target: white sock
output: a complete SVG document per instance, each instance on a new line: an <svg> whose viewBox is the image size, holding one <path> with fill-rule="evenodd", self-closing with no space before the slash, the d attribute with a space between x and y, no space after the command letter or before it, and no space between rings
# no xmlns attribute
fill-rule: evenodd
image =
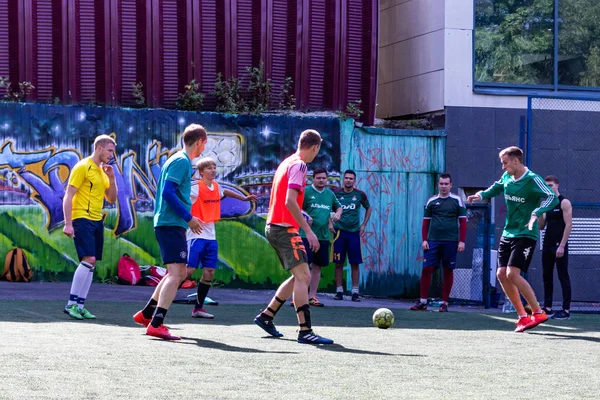
<svg viewBox="0 0 600 400"><path fill-rule="evenodd" d="M93 278L93 270L88 270L88 274L85 282L81 288L78 298L77 304L79 309L83 309L84 307L84 303L86 299L90 289Z"/></svg>
<svg viewBox="0 0 600 400"><path fill-rule="evenodd" d="M336 291L339 292L343 293L343 287L341 286L337 286L337 287Z"/></svg>
<svg viewBox="0 0 600 400"><path fill-rule="evenodd" d="M352 294L357 294L359 293L359 289L358 286L353 286L352 289Z"/></svg>
<svg viewBox="0 0 600 400"><path fill-rule="evenodd" d="M427 299L421 298L420 301L422 304L427 304Z"/></svg>
<svg viewBox="0 0 600 400"><path fill-rule="evenodd" d="M72 283L70 291L70 297L67 306L70 306L77 303L77 299L81 291L81 289L86 282L89 274L91 270L85 265L88 263L81 262L78 266L74 274Z"/></svg>

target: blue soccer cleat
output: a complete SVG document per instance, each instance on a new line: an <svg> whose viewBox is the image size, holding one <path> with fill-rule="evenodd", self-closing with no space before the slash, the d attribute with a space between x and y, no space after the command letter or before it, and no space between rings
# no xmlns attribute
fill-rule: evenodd
<svg viewBox="0 0 600 400"><path fill-rule="evenodd" d="M332 344L335 342L331 339L325 338L318 335L311 330L306 331L301 331L298 336L298 343L307 344Z"/></svg>
<svg viewBox="0 0 600 400"><path fill-rule="evenodd" d="M254 322L266 332L270 335L274 337L283 337L284 335L276 329L272 318L267 317L261 313L254 319Z"/></svg>

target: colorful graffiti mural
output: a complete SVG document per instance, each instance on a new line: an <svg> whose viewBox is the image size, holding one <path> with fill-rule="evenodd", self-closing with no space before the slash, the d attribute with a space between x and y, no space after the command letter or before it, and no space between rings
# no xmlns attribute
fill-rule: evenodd
<svg viewBox="0 0 600 400"><path fill-rule="evenodd" d="M436 191L436 175L444 171L445 163L445 133L440 131L405 131L367 128L356 129L350 134L341 136L341 148L347 150L342 153L341 170L352 169L357 173L356 186L366 193L373 208L373 213L362 235L362 249L364 262L361 268L360 287L364 292L387 296L417 297L422 264L421 239L421 225L423 214L423 207L427 200Z"/></svg>
<svg viewBox="0 0 600 400"><path fill-rule="evenodd" d="M0 103L0 254L4 254L14 246L23 248L36 271L68 276L76 266L74 245L61 233L63 222L62 201L70 169L82 158L90 154L94 137L102 133L113 133L117 142L117 158L114 162L118 192L117 205L106 205L106 225L104 258L97 269L100 280L116 275L117 260L124 252L132 255L141 265L160 264L160 258L152 227L152 213L155 188L160 169L171 153L177 150L180 132L190 123L200 123L209 130L209 141L202 156L209 156L217 160L218 170L217 179L230 190L257 195L259 200L255 206L229 198L223 199L222 219L217 226L217 237L220 243L219 266L216 277L228 285L270 287L281 282L288 275L279 266L277 257L263 237L272 176L281 159L294 152L299 133L308 127L322 132L324 142L320 155L309 167L326 167L331 173L331 184L336 185L339 180L339 152L340 122L333 118L296 118L278 115L254 116L237 116L212 113L197 113L160 110L140 110L94 107L65 107L48 105ZM332 283L332 272L322 280L324 286Z"/></svg>

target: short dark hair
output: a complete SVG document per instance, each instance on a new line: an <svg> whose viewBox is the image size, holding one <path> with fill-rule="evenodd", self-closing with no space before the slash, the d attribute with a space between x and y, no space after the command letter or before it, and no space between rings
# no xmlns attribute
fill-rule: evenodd
<svg viewBox="0 0 600 400"><path fill-rule="evenodd" d="M319 174L324 173L328 176L328 173L326 169L324 168L318 167L313 170L313 177Z"/></svg>
<svg viewBox="0 0 600 400"><path fill-rule="evenodd" d="M515 146L511 146L509 147L504 149L499 153L499 157L506 155L511 158L517 158L522 164L523 162L523 152L519 147Z"/></svg>
<svg viewBox="0 0 600 400"><path fill-rule="evenodd" d="M354 176L356 179L356 173L352 170L349 169L345 171L343 175L345 176L346 174L350 174Z"/></svg>
<svg viewBox="0 0 600 400"><path fill-rule="evenodd" d="M438 182L440 178L441 179L449 179L451 183L452 182L452 178L450 174L448 173L442 173L439 177Z"/></svg>
<svg viewBox="0 0 600 400"><path fill-rule="evenodd" d="M552 182L556 184L560 184L559 180L556 176L552 175L549 175L544 178L544 180L547 182Z"/></svg>
<svg viewBox="0 0 600 400"><path fill-rule="evenodd" d="M193 146L197 141L201 140L206 141L207 139L207 132L205 128L201 125L197 124L191 124L186 127L183 133L182 139L185 146L188 147Z"/></svg>
<svg viewBox="0 0 600 400"><path fill-rule="evenodd" d="M308 149L316 145L321 145L322 139L319 133L315 130L311 129L307 129L301 133L298 143L298 149Z"/></svg>

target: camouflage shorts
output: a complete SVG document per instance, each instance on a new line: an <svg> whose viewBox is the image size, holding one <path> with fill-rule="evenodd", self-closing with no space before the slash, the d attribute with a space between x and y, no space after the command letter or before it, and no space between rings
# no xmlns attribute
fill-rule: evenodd
<svg viewBox="0 0 600 400"><path fill-rule="evenodd" d="M299 234L297 229L292 227L285 227L271 224L266 226L265 232L267 240L275 250L279 258L284 269L288 271L297 266L308 261L307 253L304 246L302 239Z"/></svg>

